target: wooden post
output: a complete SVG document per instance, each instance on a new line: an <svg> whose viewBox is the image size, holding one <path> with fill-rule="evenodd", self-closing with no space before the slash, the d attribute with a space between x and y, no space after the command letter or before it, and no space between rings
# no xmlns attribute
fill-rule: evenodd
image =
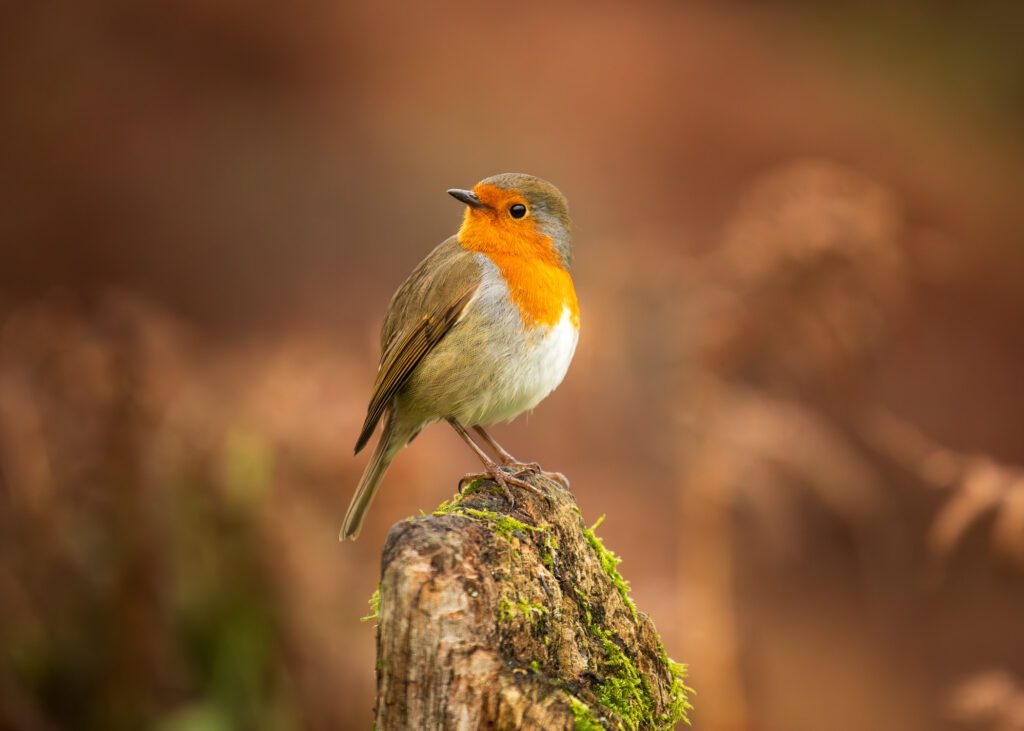
<svg viewBox="0 0 1024 731"><path fill-rule="evenodd" d="M529 480L547 494L547 499L517 489L514 511L493 482L479 481L430 516L407 519L392 527L383 551L379 611L376 728L385 731L396 729L669 729L685 717L688 706L683 666L670 661L651 620L636 609L616 568L618 560L585 525L571 493L553 481L536 475Z"/></svg>

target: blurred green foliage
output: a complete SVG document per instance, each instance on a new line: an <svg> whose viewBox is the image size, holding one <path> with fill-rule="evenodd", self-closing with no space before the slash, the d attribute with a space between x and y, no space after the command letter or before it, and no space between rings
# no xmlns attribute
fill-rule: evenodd
<svg viewBox="0 0 1024 731"><path fill-rule="evenodd" d="M945 118L997 128L1005 132L1018 133L1024 126L1024 43L1020 43L1024 22L1024 3L1003 0L979 2L900 0L882 3L810 3L799 0L793 3L808 31L800 35L801 42L813 46L822 57L829 57L865 76L877 90L888 88L903 97L901 104L919 104ZM1016 134L1012 137L1024 146L1024 137Z"/></svg>

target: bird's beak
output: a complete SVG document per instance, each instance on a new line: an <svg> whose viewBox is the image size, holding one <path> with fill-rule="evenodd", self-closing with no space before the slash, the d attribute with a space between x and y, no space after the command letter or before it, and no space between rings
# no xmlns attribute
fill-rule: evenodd
<svg viewBox="0 0 1024 731"><path fill-rule="evenodd" d="M458 200L474 208L487 208L488 206L479 199L476 193L470 190L460 189L447 189L447 193Z"/></svg>

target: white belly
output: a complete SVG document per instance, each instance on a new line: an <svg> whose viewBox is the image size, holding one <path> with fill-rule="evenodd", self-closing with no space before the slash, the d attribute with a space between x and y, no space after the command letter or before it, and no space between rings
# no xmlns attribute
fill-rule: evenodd
<svg viewBox="0 0 1024 731"><path fill-rule="evenodd" d="M470 305L466 316L422 363L413 378L415 382L401 398L401 410L410 423L416 426L452 416L465 426L483 426L509 420L533 408L561 383L573 357L578 339L578 332L568 307L564 307L561 319L552 326L526 327L516 307L511 301L504 281L489 260L482 260L483 278L480 292Z"/></svg>
<svg viewBox="0 0 1024 731"><path fill-rule="evenodd" d="M484 425L510 420L522 413L532 409L561 383L566 374L574 354L578 339L578 332L572 321L570 311L565 307L561 320L541 333L533 333L533 337L524 337L523 349L519 355L505 354L505 358L493 361L494 375L491 389L474 405L468 403L463 415L465 424Z"/></svg>

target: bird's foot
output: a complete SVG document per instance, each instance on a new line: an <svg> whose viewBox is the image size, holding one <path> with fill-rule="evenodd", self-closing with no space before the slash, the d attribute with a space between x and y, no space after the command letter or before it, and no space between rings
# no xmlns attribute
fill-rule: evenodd
<svg viewBox="0 0 1024 731"><path fill-rule="evenodd" d="M515 505L515 499L510 486L515 486L529 491L541 497L548 497L540 488L518 477L519 474L525 474L527 470L521 470L512 474L506 473L503 467L493 463L483 472L465 474L458 482L458 492L462 492L466 484L479 479L489 479L494 481L501 489L509 504L509 510L513 509Z"/></svg>
<svg viewBox="0 0 1024 731"><path fill-rule="evenodd" d="M536 474L556 482L568 490L570 485L568 478L564 474L557 472L549 472L544 470L538 462L524 463L513 460L504 464L503 466L512 470L514 475L518 476L526 474Z"/></svg>

